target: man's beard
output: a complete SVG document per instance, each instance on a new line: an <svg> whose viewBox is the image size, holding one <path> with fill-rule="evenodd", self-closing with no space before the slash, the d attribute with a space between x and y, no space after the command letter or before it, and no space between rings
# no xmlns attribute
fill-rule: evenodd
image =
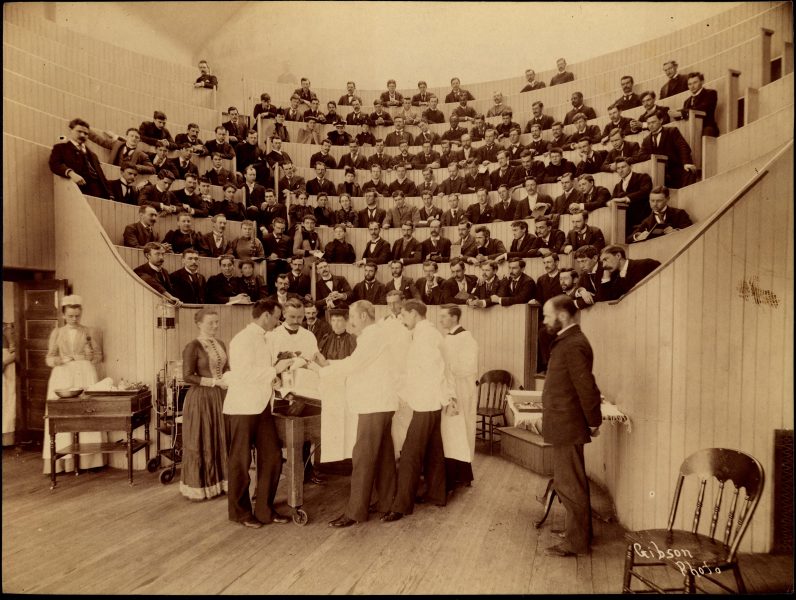
<svg viewBox="0 0 796 600"><path fill-rule="evenodd" d="M562 329L562 325L559 319L557 317L555 321L555 322L552 326L545 324L546 329L548 333L552 334L556 334Z"/></svg>

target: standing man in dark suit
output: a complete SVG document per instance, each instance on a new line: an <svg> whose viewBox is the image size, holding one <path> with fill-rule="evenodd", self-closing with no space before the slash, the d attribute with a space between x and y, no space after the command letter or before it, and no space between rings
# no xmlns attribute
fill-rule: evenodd
<svg viewBox="0 0 796 600"><path fill-rule="evenodd" d="M625 236L630 235L637 225L641 223L650 213L649 196L652 189L652 181L650 175L632 171L629 160L625 158L618 158L615 163L615 170L620 180L615 186L613 192L613 200L624 203L627 207L626 216L626 227Z"/></svg>
<svg viewBox="0 0 796 600"><path fill-rule="evenodd" d="M663 64L663 70L668 79L666 83L661 88L659 96L662 99L679 94L688 90L688 78L684 75L677 73L678 63L672 59Z"/></svg>
<svg viewBox="0 0 796 600"><path fill-rule="evenodd" d="M591 510L588 479L586 474L583 446L599 433L602 418L600 407L600 391L592 374L593 352L575 319L577 309L572 299L565 295L559 295L547 301L543 307L543 323L547 331L555 337L551 345L550 359L542 399L543 404L544 440L553 446L553 488L566 508L566 528L563 542L547 549L545 554L562 557L589 553L592 536Z"/></svg>
<svg viewBox="0 0 796 600"><path fill-rule="evenodd" d="M123 163L120 172L120 179L109 181L111 193L116 201L135 206L138 206L138 191L134 185L137 174L135 166L129 163Z"/></svg>
<svg viewBox="0 0 796 600"><path fill-rule="evenodd" d="M667 159L665 171L665 185L670 188L681 188L689 182L688 173L696 174L697 168L693 163L691 148L678 129L673 127L663 127L661 119L655 113L647 119L650 133L642 142L641 152L639 156L639 162L648 161L652 154L666 155Z"/></svg>
<svg viewBox="0 0 796 600"><path fill-rule="evenodd" d="M565 58L559 58L556 62L558 72L551 78L550 86L552 86L572 81L575 79L574 74L566 70L567 64Z"/></svg>
<svg viewBox="0 0 796 600"><path fill-rule="evenodd" d="M170 275L171 282L174 294L178 298L184 303L191 304L203 304L205 300L205 289L206 281L204 276L198 271L199 263L199 252L194 248L187 248L182 253L182 257L183 267Z"/></svg>
<svg viewBox="0 0 796 600"><path fill-rule="evenodd" d="M627 259L624 248L617 245L611 245L603 249L600 258L604 270L597 301L608 301L618 299L627 293L650 273L660 266L660 262L653 259L637 259L633 260Z"/></svg>
<svg viewBox="0 0 796 600"><path fill-rule="evenodd" d="M367 261L364 266L364 279L353 287L351 295L349 299L351 303L362 300L365 300L374 304L385 304L386 288L382 283L376 280L376 275L378 266L375 262Z"/></svg>
<svg viewBox="0 0 796 600"><path fill-rule="evenodd" d="M90 128L89 124L80 118L76 118L69 122L69 140L54 145L49 159L50 170L55 174L68 179L77 184L83 194L108 199L114 199L111 194L110 188L102 169L97 155L86 146Z"/></svg>
<svg viewBox="0 0 796 600"><path fill-rule="evenodd" d="M719 137L719 128L715 118L715 113L717 105L718 97L716 90L704 88L704 75L699 72L693 72L688 74L688 89L692 94L686 98L682 111L672 111L673 118L687 120L689 116L689 110L695 110L704 112L702 135L712 137Z"/></svg>

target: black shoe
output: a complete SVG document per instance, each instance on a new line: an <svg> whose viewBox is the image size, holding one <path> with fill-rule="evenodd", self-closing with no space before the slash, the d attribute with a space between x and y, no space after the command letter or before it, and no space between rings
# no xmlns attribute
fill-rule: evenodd
<svg viewBox="0 0 796 600"><path fill-rule="evenodd" d="M315 473L314 472L310 478L310 482L317 485L323 485L326 483L325 479L321 478L318 474Z"/></svg>
<svg viewBox="0 0 796 600"><path fill-rule="evenodd" d="M258 529L262 527L263 523L252 517L238 522L241 525L245 527L250 528Z"/></svg>
<svg viewBox="0 0 796 600"><path fill-rule="evenodd" d="M401 512L390 511L380 518L385 522L392 522L400 519L404 516Z"/></svg>
<svg viewBox="0 0 796 600"><path fill-rule="evenodd" d="M415 499L415 503L418 504L423 504L427 501L426 500L424 497L418 496Z"/></svg>
<svg viewBox="0 0 796 600"><path fill-rule="evenodd" d="M278 524L286 524L290 522L291 518L287 516L281 514L274 511L272 514L272 522Z"/></svg>
<svg viewBox="0 0 796 600"><path fill-rule="evenodd" d="M379 512L377 505L375 504L371 504L368 508L368 513L372 514L381 512L380 510Z"/></svg>
<svg viewBox="0 0 796 600"><path fill-rule="evenodd" d="M586 552L578 553L571 551L566 545L562 543L548 548L544 552L545 556L566 557L574 557L580 554L589 554L588 549Z"/></svg>
<svg viewBox="0 0 796 600"><path fill-rule="evenodd" d="M329 523L329 526L339 528L344 528L349 527L357 523L357 521L349 518L344 515L342 515Z"/></svg>

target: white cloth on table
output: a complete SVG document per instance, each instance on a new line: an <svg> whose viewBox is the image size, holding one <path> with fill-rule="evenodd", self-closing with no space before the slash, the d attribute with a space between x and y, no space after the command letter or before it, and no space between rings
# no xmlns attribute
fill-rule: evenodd
<svg viewBox="0 0 796 600"><path fill-rule="evenodd" d="M478 376L478 345L470 331L462 330L455 334L445 335L443 339L443 355L445 360L446 374L455 390L459 414L454 416L443 414L441 420L441 430L445 457L466 462L472 462L475 450L477 407L476 381Z"/></svg>

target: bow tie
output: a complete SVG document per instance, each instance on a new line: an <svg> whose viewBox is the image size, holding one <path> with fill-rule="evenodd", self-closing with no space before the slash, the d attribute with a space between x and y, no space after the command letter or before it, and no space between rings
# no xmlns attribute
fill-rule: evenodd
<svg viewBox="0 0 796 600"><path fill-rule="evenodd" d="M292 330L286 327L285 326L285 330L291 335L295 335L299 332L298 327L296 330ZM309 324L308 325L309 327Z"/></svg>

